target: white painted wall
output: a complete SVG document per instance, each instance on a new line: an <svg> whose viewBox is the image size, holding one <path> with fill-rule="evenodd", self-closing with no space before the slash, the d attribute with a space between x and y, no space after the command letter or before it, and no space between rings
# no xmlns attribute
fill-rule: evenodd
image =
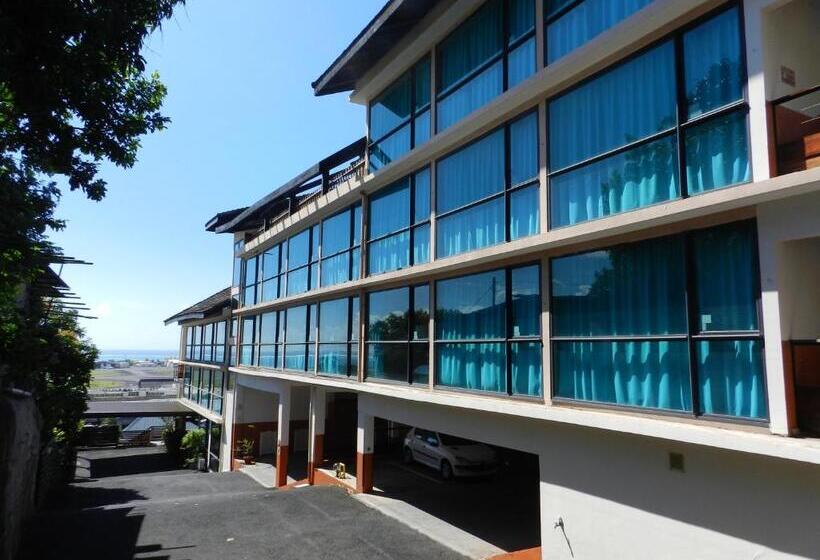
<svg viewBox="0 0 820 560"><path fill-rule="evenodd" d="M276 393L267 392L242 386L240 394L236 404L236 417L238 423L273 422L277 420L278 397Z"/></svg>
<svg viewBox="0 0 820 560"><path fill-rule="evenodd" d="M765 44L765 69L767 80L767 98L771 100L793 93L820 83L820 61L817 56L818 52L818 29L820 29L820 3L816 0L794 0L765 14L763 20L763 25ZM781 67L784 65L795 71L796 85L792 87L781 80Z"/></svg>
<svg viewBox="0 0 820 560"><path fill-rule="evenodd" d="M813 340L820 339L820 237L786 242L780 245L780 252L778 261L782 288L780 292L782 336L787 340Z"/></svg>
<svg viewBox="0 0 820 560"><path fill-rule="evenodd" d="M820 469L815 466L781 460L587 428L540 422L485 412L460 410L426 403L409 402L373 395L359 394L359 412L506 447L539 454L541 475L540 490L543 559L698 560L816 558L820 551ZM668 467L670 450L684 454L685 472L673 471ZM566 536L553 526L559 518L563 520Z"/></svg>

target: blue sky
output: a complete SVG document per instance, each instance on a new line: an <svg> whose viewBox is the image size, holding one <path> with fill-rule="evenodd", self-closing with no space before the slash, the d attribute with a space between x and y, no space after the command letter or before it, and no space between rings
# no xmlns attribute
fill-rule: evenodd
<svg viewBox="0 0 820 560"><path fill-rule="evenodd" d="M82 321L89 335L101 349L169 349L178 346L178 326L163 327L162 319L230 284L232 239L203 231L205 222L217 212L250 204L323 157L364 134L365 108L350 103L345 94L314 98L310 85L382 6L383 0L357 0L353 3L324 0L282 1L250 0L228 3L216 0L191 0L147 42L145 53L149 70L157 70L169 91L162 111L173 120L168 129L144 138L136 167L124 171L108 164L101 169L110 189L104 201L95 204L77 192L65 192L57 213L69 223L65 231L50 236L68 255L94 262L94 266L69 266L62 275L100 319Z"/></svg>

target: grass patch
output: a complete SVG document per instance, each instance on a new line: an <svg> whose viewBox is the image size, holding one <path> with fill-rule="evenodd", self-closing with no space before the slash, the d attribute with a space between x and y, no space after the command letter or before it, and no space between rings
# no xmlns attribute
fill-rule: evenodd
<svg viewBox="0 0 820 560"><path fill-rule="evenodd" d="M91 390L95 390L115 388L121 387L122 383L112 380L108 380L92 379L89 386Z"/></svg>

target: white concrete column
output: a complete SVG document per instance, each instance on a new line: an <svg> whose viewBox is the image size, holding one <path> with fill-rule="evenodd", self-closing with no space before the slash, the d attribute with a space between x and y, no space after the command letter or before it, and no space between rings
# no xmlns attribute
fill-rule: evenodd
<svg viewBox="0 0 820 560"><path fill-rule="evenodd" d="M359 411L357 425L357 451L356 455L357 467L356 477L357 485L357 491L365 493L372 491L373 485L373 460L374 438L374 418L372 415Z"/></svg>
<svg viewBox="0 0 820 560"><path fill-rule="evenodd" d="M550 290L551 286L550 269L550 259L544 255L541 260L541 338L543 346L542 361L542 390L543 398L546 403L551 404L552 398L552 377L551 346L550 331L551 327L550 304Z"/></svg>
<svg viewBox="0 0 820 560"><path fill-rule="evenodd" d="M232 470L233 448L234 450L233 436L236 413L235 407L237 399L237 393L240 389L235 380L237 374L225 372L225 387L223 395L223 414L222 433L220 455L220 472L227 472Z"/></svg>
<svg viewBox="0 0 820 560"><path fill-rule="evenodd" d="M772 4L774 0L747 0L741 4L744 13L745 41L748 84L749 120L751 158L753 181L757 182L770 178L775 170L770 169L769 146L770 135L765 78L765 43L763 25L763 8Z"/></svg>
<svg viewBox="0 0 820 560"><path fill-rule="evenodd" d="M308 477L310 485L314 483L314 475L315 469L319 467L323 460L323 448L325 428L326 408L326 391L323 387L311 386L310 391L309 432L308 467Z"/></svg>
<svg viewBox="0 0 820 560"><path fill-rule="evenodd" d="M277 431L278 439L276 461L276 486L281 487L287 485L287 471L288 465L289 445L291 409L291 388L289 384L283 384L282 390L278 394L278 406Z"/></svg>
<svg viewBox="0 0 820 560"><path fill-rule="evenodd" d="M790 431L788 418L786 376L784 369L783 348L783 333L781 327L780 288L778 274L778 243L764 216L760 216L758 227L761 297L762 327L764 335L766 384L770 424L770 430L773 434L788 435Z"/></svg>

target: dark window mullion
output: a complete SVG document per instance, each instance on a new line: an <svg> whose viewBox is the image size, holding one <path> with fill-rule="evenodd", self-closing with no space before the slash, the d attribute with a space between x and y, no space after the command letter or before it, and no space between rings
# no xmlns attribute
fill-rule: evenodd
<svg viewBox="0 0 820 560"><path fill-rule="evenodd" d="M692 336L697 330L696 322L698 305L695 287L694 255L690 236L682 233L684 248L685 290L685 302L687 333L688 358L692 407L691 416L698 416L700 407L700 400L698 378L696 343Z"/></svg>

